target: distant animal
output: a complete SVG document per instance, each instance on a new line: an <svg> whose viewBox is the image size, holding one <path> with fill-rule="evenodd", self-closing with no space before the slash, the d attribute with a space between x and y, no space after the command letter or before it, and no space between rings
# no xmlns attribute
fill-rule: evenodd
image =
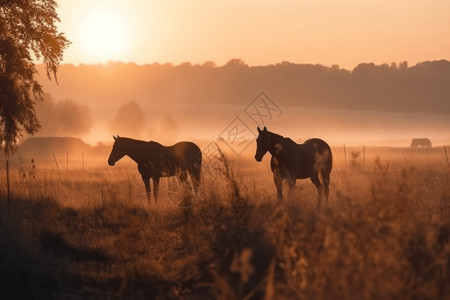
<svg viewBox="0 0 450 300"><path fill-rule="evenodd" d="M180 142L170 146L164 146L157 142L151 141L150 142L117 136L113 137L115 141L107 163L112 166L125 155L129 156L132 160L136 162L143 181L145 186L148 200L151 201L150 184L150 179L153 179L153 190L156 203L158 194L159 181L161 177L178 176L182 184L187 182L189 173L195 192L199 187L201 176L202 153L199 147L195 144L191 142Z"/></svg>
<svg viewBox="0 0 450 300"><path fill-rule="evenodd" d="M258 126L257 148L255 158L259 163L268 151L272 156L270 164L272 170L277 191L277 197L278 201L282 201L282 186L283 180L287 180L289 185L289 189L291 197L295 187L296 179L303 179L310 178L312 182L316 187L319 195L318 200L318 207L321 208L321 201L324 193L326 202L327 202L329 194L330 173L332 169L332 153L330 147L325 141L316 138L307 140L302 144L298 144L289 138L268 131L265 126L262 131Z"/></svg>
<svg viewBox="0 0 450 300"><path fill-rule="evenodd" d="M430 148L432 147L431 141L427 138L413 138L411 142L411 148L423 147Z"/></svg>

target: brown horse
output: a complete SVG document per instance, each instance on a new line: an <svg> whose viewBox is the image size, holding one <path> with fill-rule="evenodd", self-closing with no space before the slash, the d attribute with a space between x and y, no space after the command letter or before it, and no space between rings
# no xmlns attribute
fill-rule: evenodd
<svg viewBox="0 0 450 300"><path fill-rule="evenodd" d="M259 135L257 139L257 148L255 158L259 163L268 151L272 155L271 162L271 169L274 175L274 179L277 190L277 197L280 202L282 199L282 183L284 179L288 180L290 195L294 190L296 179L302 179L311 178L311 180L316 187L319 195L318 202L318 206L320 209L323 192L325 195L325 199L328 200L329 190L330 174L332 167L332 153L328 144L322 140L316 138L308 140L302 144L298 144L290 139L268 131L266 127L262 130L258 127Z"/></svg>
<svg viewBox="0 0 450 300"><path fill-rule="evenodd" d="M145 185L147 195L149 202L151 198L150 191L150 179L153 179L154 200L157 201L159 183L160 177L178 176L181 182L185 183L188 179L187 175L190 174L194 190L198 191L201 175L202 152L199 147L195 144L191 142L180 142L171 146L165 146L153 141L148 142L128 138L118 137L114 137L115 141L107 163L112 166L125 155L129 156L131 159L137 163L139 172Z"/></svg>

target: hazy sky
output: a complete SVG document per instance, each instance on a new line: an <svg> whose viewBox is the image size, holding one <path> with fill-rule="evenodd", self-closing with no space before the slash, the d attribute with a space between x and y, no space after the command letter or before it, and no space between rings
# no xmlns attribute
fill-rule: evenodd
<svg viewBox="0 0 450 300"><path fill-rule="evenodd" d="M335 0L305 1L283 0L276 1L236 0L219 1L181 0L150 1L146 0L64 0L59 2L58 12L62 20L60 28L73 43L65 54L64 63L93 63L114 60L141 64L157 62L178 64L183 62L200 63L210 60L221 66L232 58L240 58L251 65L265 65L286 61L328 65L337 64L350 70L362 62L385 63L407 61L412 65L420 61L442 59L450 60L450 0Z"/></svg>

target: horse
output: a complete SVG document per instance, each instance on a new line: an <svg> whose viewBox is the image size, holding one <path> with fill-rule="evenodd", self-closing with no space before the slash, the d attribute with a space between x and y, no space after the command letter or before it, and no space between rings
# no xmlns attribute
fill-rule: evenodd
<svg viewBox="0 0 450 300"><path fill-rule="evenodd" d="M319 195L318 200L318 208L321 208L321 202L324 192L326 204L328 200L329 192L330 173L332 169L332 153L328 144L324 141L317 138L310 139L299 145L289 138L268 131L266 127L262 130L257 126L259 134L256 141L257 147L255 157L256 161L261 162L264 155L268 152L272 155L270 165L272 170L277 191L277 198L279 202L282 200L282 183L285 178L288 182L291 197L295 187L296 179L303 179L310 178L312 182L316 187Z"/></svg>
<svg viewBox="0 0 450 300"><path fill-rule="evenodd" d="M195 192L199 187L201 176L202 153L199 147L195 143L185 141L177 143L171 146L164 146L157 142L153 141L143 141L117 136L113 136L115 141L107 163L112 167L119 160L126 155L137 163L138 169L144 183L148 200L151 201L150 183L150 179L153 179L153 189L155 202L157 202L159 182L161 177L165 177L178 176L182 184L186 183L188 172L191 177L192 182Z"/></svg>
<svg viewBox="0 0 450 300"><path fill-rule="evenodd" d="M427 148L431 148L432 145L430 139L426 138L413 138L411 142L411 148L423 147Z"/></svg>

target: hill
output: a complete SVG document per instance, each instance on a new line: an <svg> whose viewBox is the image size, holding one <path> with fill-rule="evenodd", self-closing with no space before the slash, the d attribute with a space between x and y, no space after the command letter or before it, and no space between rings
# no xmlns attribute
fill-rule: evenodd
<svg viewBox="0 0 450 300"><path fill-rule="evenodd" d="M94 147L89 145L79 138L67 137L31 137L19 144L17 155L15 157L40 159L41 160L53 160L53 154L57 157L65 157L69 151L71 156L76 155L81 157L82 153L91 157L101 156L102 157L106 156L110 150L110 146L105 146L100 144Z"/></svg>

